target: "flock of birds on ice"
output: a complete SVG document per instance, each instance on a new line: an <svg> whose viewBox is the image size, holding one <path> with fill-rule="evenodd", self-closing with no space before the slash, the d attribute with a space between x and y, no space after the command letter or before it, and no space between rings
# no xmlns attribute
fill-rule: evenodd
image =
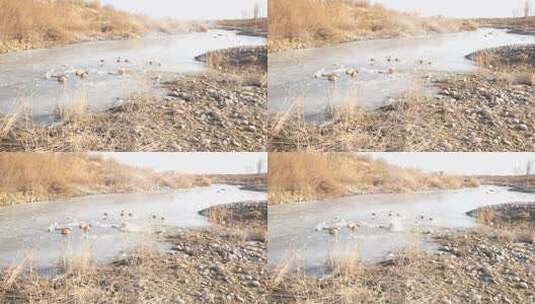
<svg viewBox="0 0 535 304"><path fill-rule="evenodd" d="M313 74L314 79L326 79L332 83L336 83L343 74L351 78L357 78L360 73L359 69L344 67L343 65L335 64L336 69L329 71L322 69ZM389 64L394 64L401 63L401 60L397 57L388 56L385 61ZM395 74L396 70L395 67L391 66L385 71L379 71L379 73L391 75ZM421 59L416 62L420 66L431 66L432 62L428 60ZM370 66L374 66L378 60L373 57L368 60Z"/></svg>
<svg viewBox="0 0 535 304"><path fill-rule="evenodd" d="M102 222L115 222L110 224L104 224L100 222L96 224L96 226L103 227L108 227L116 229L125 232L135 230L135 227L127 222L126 219L130 218L130 219L134 218L134 214L132 212L128 212L122 209L119 214L119 218L113 216L106 212L101 217ZM69 223L60 225L56 222L48 226L47 231L51 233L55 232L65 236L72 234L74 229L78 228L80 232L85 233L90 233L93 229L93 224L86 222L79 222L68 216L65 220ZM150 215L150 219L153 224L158 223L164 223L167 219L163 216L161 216L154 214Z"/></svg>

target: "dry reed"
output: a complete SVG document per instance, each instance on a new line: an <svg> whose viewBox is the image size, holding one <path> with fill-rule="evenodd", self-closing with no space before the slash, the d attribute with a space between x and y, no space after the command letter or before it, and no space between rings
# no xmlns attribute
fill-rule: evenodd
<svg viewBox="0 0 535 304"><path fill-rule="evenodd" d="M340 196L349 194L387 192L410 192L422 190L443 189L452 189L466 187L479 186L476 180L440 173L428 174L416 169L398 167L390 164L383 160L375 159L369 155L364 155L344 153L299 153L269 153L269 169L268 178L270 202L272 204Z"/></svg>

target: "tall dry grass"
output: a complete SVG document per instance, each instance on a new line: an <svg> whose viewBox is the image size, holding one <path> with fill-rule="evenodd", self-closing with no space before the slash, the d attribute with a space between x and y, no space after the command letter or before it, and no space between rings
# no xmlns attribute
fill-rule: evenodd
<svg viewBox="0 0 535 304"><path fill-rule="evenodd" d="M0 49L11 47L15 48L20 47L28 48L45 46L58 43L68 43L93 38L111 38L120 37L127 38L135 36L147 30L147 21L145 17L139 16L116 10L110 6L102 6L99 1L64 0L59 1L47 0L0 0Z"/></svg>
<svg viewBox="0 0 535 304"><path fill-rule="evenodd" d="M163 187L170 188L183 188L204 183L198 178L174 174L159 174L150 169L129 167L111 159L106 159L99 156L90 154L34 153L0 153L0 205L28 202L40 200L74 196L86 194L120 192L149 191L159 189Z"/></svg>
<svg viewBox="0 0 535 304"><path fill-rule="evenodd" d="M392 165L383 160L375 159L371 155L343 153L269 153L269 160L268 182L270 203L274 204L347 195L351 193L404 192L412 192L421 190L442 189L452 189L466 187L479 186L478 182L473 179L466 179L462 177L438 173L432 174L427 174L417 169L405 168Z"/></svg>
<svg viewBox="0 0 535 304"><path fill-rule="evenodd" d="M444 32L461 30L469 26L462 21L436 17L432 18L426 18L413 14L403 13L388 9L381 5L370 5L369 1L359 1L337 0L326 1L320 0L296 0L292 1L278 0L270 0L269 5L269 43L271 52L290 47L306 47L326 43L338 42L371 37L391 37L431 32Z"/></svg>

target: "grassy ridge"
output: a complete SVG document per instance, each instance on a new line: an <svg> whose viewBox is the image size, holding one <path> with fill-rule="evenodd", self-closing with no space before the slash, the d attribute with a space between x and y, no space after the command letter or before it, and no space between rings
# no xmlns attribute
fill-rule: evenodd
<svg viewBox="0 0 535 304"><path fill-rule="evenodd" d="M278 51L290 48L312 47L330 43L334 43L367 38L378 38L395 37L433 32L443 32L458 31L464 29L472 29L476 26L472 22L435 17L428 18L387 9L381 5L370 5L368 1L358 1L336 0L329 1L313 0L296 0L292 1L280 0L270 0L269 5L269 51Z"/></svg>
<svg viewBox="0 0 535 304"><path fill-rule="evenodd" d="M77 0L66 0L58 1L46 0L42 1L32 0L0 0L0 53L12 50L27 49L94 39L129 38L135 37L147 30L147 18L116 10L110 6L101 6L100 1L92 1L88 2Z"/></svg>
<svg viewBox="0 0 535 304"><path fill-rule="evenodd" d="M168 188L185 188L206 183L201 178L172 174L161 174L148 169L130 167L119 163L112 159L105 159L98 156L85 154L19 153L0 153L0 206L28 202L65 197L77 196L87 194L144 191L156 190L163 187Z"/></svg>
<svg viewBox="0 0 535 304"><path fill-rule="evenodd" d="M270 203L274 204L288 202L341 196L356 192L367 193L392 192L410 192L422 190L443 189L452 189L465 187L478 186L478 182L474 179L468 179L458 176L447 175L439 173L433 174L427 174L417 169L403 168L392 165L383 160L374 159L368 155L364 155L340 153L333 154L309 153L270 153L268 177Z"/></svg>

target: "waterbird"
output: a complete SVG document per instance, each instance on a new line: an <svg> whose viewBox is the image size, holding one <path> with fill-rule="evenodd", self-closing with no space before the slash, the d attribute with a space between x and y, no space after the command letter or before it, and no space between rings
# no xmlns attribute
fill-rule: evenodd
<svg viewBox="0 0 535 304"><path fill-rule="evenodd" d="M66 82L67 78L67 76L65 75L58 75L60 76L55 76L59 84L60 82L61 84Z"/></svg>
<svg viewBox="0 0 535 304"><path fill-rule="evenodd" d="M395 73L395 69L391 67L388 69L388 74L394 74Z"/></svg>
<svg viewBox="0 0 535 304"><path fill-rule="evenodd" d="M88 74L88 72L87 71L82 69L78 69L77 71L76 69L75 75L81 78L85 78Z"/></svg>
<svg viewBox="0 0 535 304"><path fill-rule="evenodd" d="M376 215L376 213L374 212L371 214L374 218Z"/></svg>
<svg viewBox="0 0 535 304"><path fill-rule="evenodd" d="M353 231L356 231L359 226L358 224L354 223L349 223L347 226L347 228Z"/></svg>
<svg viewBox="0 0 535 304"><path fill-rule="evenodd" d="M353 77L353 78L358 76L359 72L357 69L347 69L345 72L347 76Z"/></svg>
<svg viewBox="0 0 535 304"><path fill-rule="evenodd" d="M49 227L47 229L48 232L51 232L57 229L58 223L56 222L52 223L54 224L49 225Z"/></svg>
<svg viewBox="0 0 535 304"><path fill-rule="evenodd" d="M123 210L121 210L120 216L123 217L125 216L125 211Z"/></svg>
<svg viewBox="0 0 535 304"><path fill-rule="evenodd" d="M79 229L85 232L89 232L91 230L92 226L91 224L87 223L80 223L79 225Z"/></svg>
<svg viewBox="0 0 535 304"><path fill-rule="evenodd" d="M333 227L335 228L329 228L328 231L330 235L337 235L339 231L339 228Z"/></svg>
<svg viewBox="0 0 535 304"><path fill-rule="evenodd" d="M129 217L133 217L133 215L130 211L128 214Z"/></svg>
<svg viewBox="0 0 535 304"><path fill-rule="evenodd" d="M70 228L61 228L60 231L61 234L64 235L68 235L72 233L72 229Z"/></svg>
<svg viewBox="0 0 535 304"><path fill-rule="evenodd" d="M328 81L332 82L336 82L338 79L338 75L336 74L329 74L327 77Z"/></svg>

